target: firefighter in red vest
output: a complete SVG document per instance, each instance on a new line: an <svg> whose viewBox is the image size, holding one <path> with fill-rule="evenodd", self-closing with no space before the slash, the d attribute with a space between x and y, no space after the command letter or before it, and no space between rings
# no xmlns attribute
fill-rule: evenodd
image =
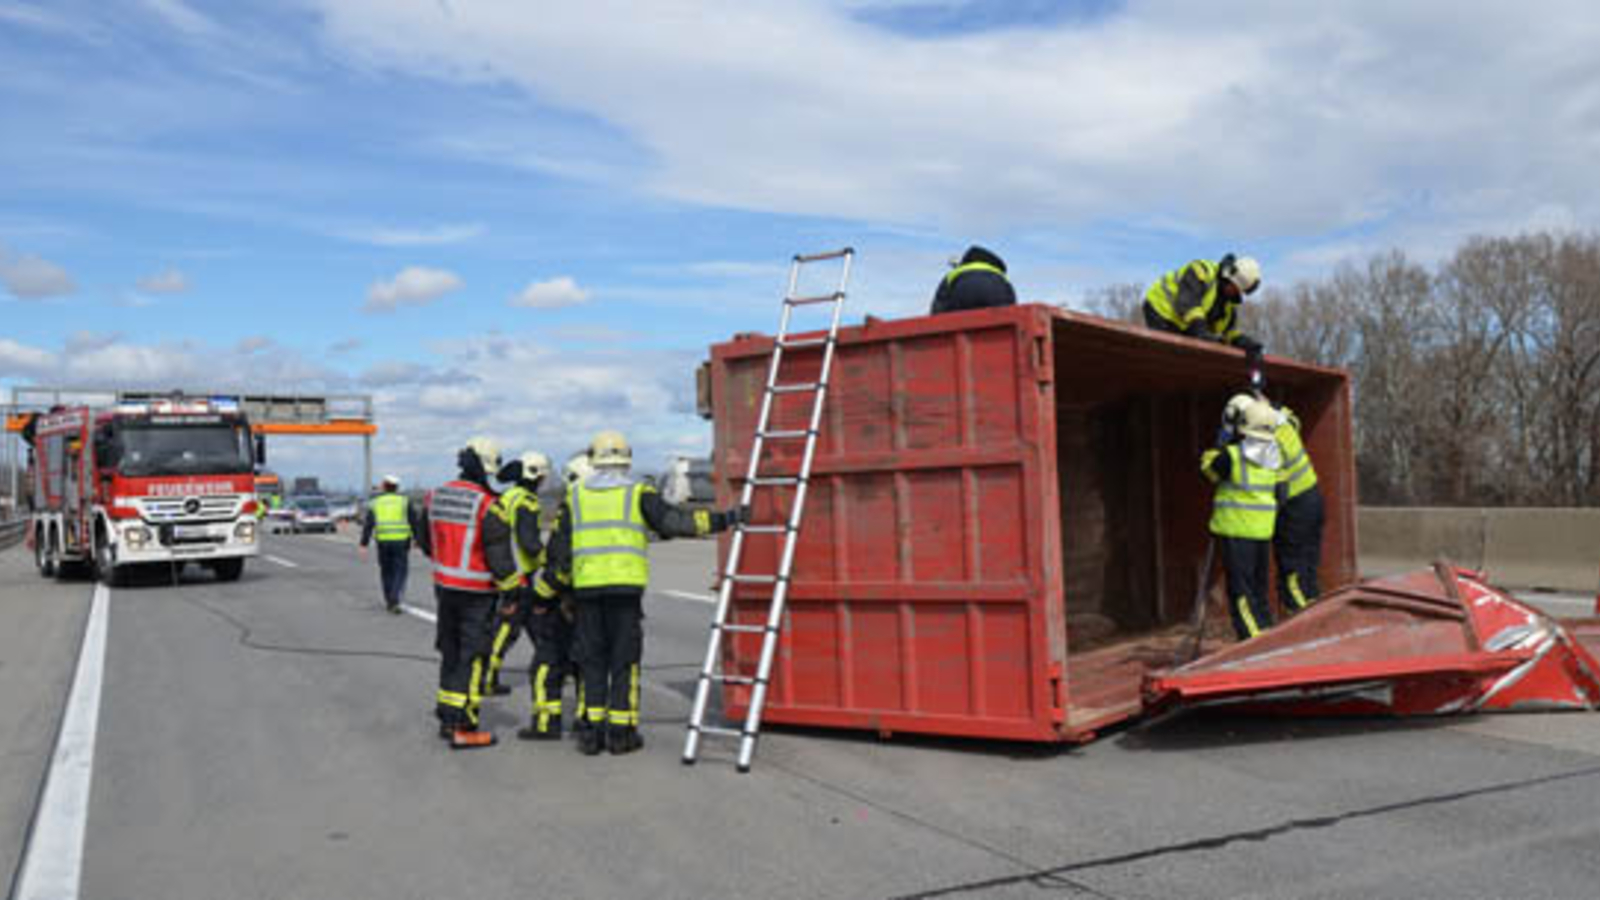
<svg viewBox="0 0 1600 900"><path fill-rule="evenodd" d="M493 733L479 728L479 709L498 591L484 551L484 524L497 495L489 487L489 474L500 470L499 449L491 439L474 436L458 454L459 476L429 494L420 530L428 536L428 548L432 559L437 606L436 647L441 655L439 686L435 700L440 737L449 740L452 749L488 747L496 742Z"/></svg>

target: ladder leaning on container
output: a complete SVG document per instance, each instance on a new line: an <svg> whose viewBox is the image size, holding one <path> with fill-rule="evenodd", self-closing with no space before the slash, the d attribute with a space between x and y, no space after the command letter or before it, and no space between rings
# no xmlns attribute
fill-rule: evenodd
<svg viewBox="0 0 1600 900"><path fill-rule="evenodd" d="M740 524L734 531L718 594L706 655L698 680L682 758L685 765L696 762L701 738L707 735L738 738L737 770L749 772L778 644L810 476L854 252L847 249L793 258L780 324L775 340L739 505L748 509L758 488L795 487L794 501L786 524ZM711 688L720 684L748 685L752 691L742 728L707 725L705 721ZM734 589L738 583L772 584L773 590L765 625L730 622ZM726 634L762 634L761 651L754 676L727 673L720 666ZM746 534L783 535L776 573L757 574L740 571ZM803 430L770 430L775 395L813 393L808 427ZM800 467L795 475L762 475L760 467L767 441L804 440ZM822 347L820 371L815 382L778 383L786 350ZM832 293L814 296L796 296L802 268L809 264L835 260L840 264L838 287ZM831 319L825 337L789 338L791 316L797 307L831 303Z"/></svg>

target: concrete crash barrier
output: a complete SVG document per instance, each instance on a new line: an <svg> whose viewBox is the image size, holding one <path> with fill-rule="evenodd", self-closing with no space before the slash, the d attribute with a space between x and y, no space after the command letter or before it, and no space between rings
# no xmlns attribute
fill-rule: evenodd
<svg viewBox="0 0 1600 900"><path fill-rule="evenodd" d="M1518 588L1542 588L1587 593L1600 589L1600 509L1542 508L1364 508L1358 514L1359 552L1363 577L1377 577L1427 566L1431 560L1443 558L1462 566L1485 571L1495 582Z"/></svg>

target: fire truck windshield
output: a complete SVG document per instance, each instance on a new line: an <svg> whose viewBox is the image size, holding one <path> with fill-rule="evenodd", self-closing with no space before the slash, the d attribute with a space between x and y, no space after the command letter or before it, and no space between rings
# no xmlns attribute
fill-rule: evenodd
<svg viewBox="0 0 1600 900"><path fill-rule="evenodd" d="M249 432L242 424L213 419L209 422L155 423L144 421L127 421L117 424L115 445L116 464L124 475L142 477L166 475L215 474L248 474L254 470Z"/></svg>

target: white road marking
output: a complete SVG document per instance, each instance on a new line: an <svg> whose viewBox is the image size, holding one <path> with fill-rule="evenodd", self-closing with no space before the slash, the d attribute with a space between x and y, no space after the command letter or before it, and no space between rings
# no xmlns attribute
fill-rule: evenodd
<svg viewBox="0 0 1600 900"><path fill-rule="evenodd" d="M714 604L718 601L716 597L709 595L671 589L665 589L658 592L663 595L679 599L708 604Z"/></svg>
<svg viewBox="0 0 1600 900"><path fill-rule="evenodd" d="M281 566L289 568L298 568L299 564L278 556L269 554L262 554L266 559Z"/></svg>
<svg viewBox="0 0 1600 900"><path fill-rule="evenodd" d="M110 590L103 585L96 586L68 703L19 880L16 900L74 900L79 892L104 667Z"/></svg>
<svg viewBox="0 0 1600 900"><path fill-rule="evenodd" d="M401 610L405 613L431 623L437 623L437 617L435 613L425 609L405 604L401 604Z"/></svg>

